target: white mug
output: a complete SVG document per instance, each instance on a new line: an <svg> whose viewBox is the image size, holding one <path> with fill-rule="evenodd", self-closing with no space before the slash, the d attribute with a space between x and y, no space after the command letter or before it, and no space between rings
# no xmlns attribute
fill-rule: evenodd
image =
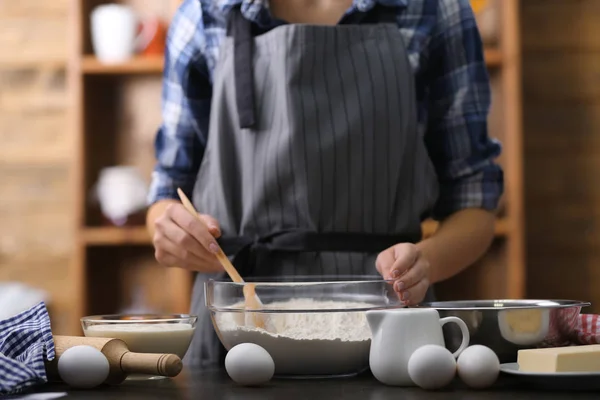
<svg viewBox="0 0 600 400"><path fill-rule="evenodd" d="M396 386L415 386L408 372L408 362L413 352L422 346L432 344L445 346L442 328L446 323L452 322L459 325L463 338L460 348L453 353L455 359L470 344L470 336L466 324L459 317L446 317L441 319L436 309L416 308L397 309L373 310L367 311L366 316L371 330L372 336L369 360L371 371L376 379L385 384Z"/></svg>
<svg viewBox="0 0 600 400"><path fill-rule="evenodd" d="M134 55L138 48L145 47L154 35L152 29L156 30L158 28L149 24L144 24L142 31L138 36L136 32L138 24L138 19L135 13L131 7L125 5L115 4L104 4L94 8L91 13L91 30L92 42L95 54L99 61L106 64L111 64L125 62Z"/></svg>
<svg viewBox="0 0 600 400"><path fill-rule="evenodd" d="M148 190L147 185L140 172L137 168L129 166L113 166L104 168L100 172L99 178L95 188L97 198L103 215L117 225L122 225L128 216L146 208L146 198Z"/></svg>

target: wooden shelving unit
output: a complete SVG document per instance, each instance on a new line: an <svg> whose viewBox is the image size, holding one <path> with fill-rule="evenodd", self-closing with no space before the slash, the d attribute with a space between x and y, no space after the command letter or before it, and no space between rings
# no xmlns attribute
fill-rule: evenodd
<svg viewBox="0 0 600 400"><path fill-rule="evenodd" d="M114 64L108 65L100 63L94 56L85 56L82 60L81 66L83 74L113 74L117 75L122 74L155 74L163 72L164 59L161 57L152 57L148 56L144 57L137 57L125 63Z"/></svg>
<svg viewBox="0 0 600 400"><path fill-rule="evenodd" d="M145 227L120 228L116 227L99 227L97 228L87 228L82 231L80 237L85 245L91 246L112 245L130 245L132 244L151 245L151 238Z"/></svg>
<svg viewBox="0 0 600 400"><path fill-rule="evenodd" d="M502 54L498 49L489 48L485 50L485 58L487 66L491 68L497 68L501 66L503 61Z"/></svg>
<svg viewBox="0 0 600 400"><path fill-rule="evenodd" d="M126 63L111 65L102 64L93 55L89 30L89 13L96 5L110 2L106 0L71 0L72 40L68 70L72 105L71 122L75 155L73 167L73 195L76 201L76 228L78 232L71 272L72 281L71 288L75 294L73 317L69 324L71 334L80 334L79 317L84 315L116 312L128 304L134 286L147 285L147 302L161 312L187 312L191 290L191 274L184 270L160 268L154 261L151 239L143 226L121 228L103 225L97 208L90 204L89 191L102 168L123 163L136 165L148 175L154 162L152 144L156 130L160 123L160 92L163 57L136 57ZM441 296L451 298L499 297L506 298L524 297L523 220L521 185L520 68L518 21L518 0L502 0L500 45L485 50L486 62L493 80L494 102L490 123L492 134L503 140L504 152L501 162L505 169L506 191L502 210L496 224L496 242L485 259L458 277L440 285ZM163 17L168 21L180 0L124 0L142 12L150 8L163 11ZM425 221L422 228L425 236L433 235L438 225L432 221ZM160 289L151 289L156 282Z"/></svg>
<svg viewBox="0 0 600 400"><path fill-rule="evenodd" d="M150 237L143 227L130 227L122 228L104 225L97 207L91 201L90 192L102 168L117 165L134 165L148 176L153 162L152 141L160 122L161 72L163 68L163 56L137 56L125 63L110 65L103 64L95 58L90 37L90 14L93 8L101 4L115 3L111 0L70 0L70 35L71 41L68 74L72 108L70 117L75 155L72 168L73 195L75 199L76 229L77 235L70 277L73 281L69 289L74 292L73 310L68 333L81 334L79 319L83 315L117 312L131 304L134 291L142 287L147 305L158 312L187 312L192 281L186 271L161 268L154 260ZM128 4L141 15L156 15L167 24L181 0L126 0L118 2Z"/></svg>

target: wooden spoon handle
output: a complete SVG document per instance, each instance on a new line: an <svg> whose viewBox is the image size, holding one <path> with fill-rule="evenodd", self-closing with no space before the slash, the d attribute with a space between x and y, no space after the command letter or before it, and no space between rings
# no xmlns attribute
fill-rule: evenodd
<svg viewBox="0 0 600 400"><path fill-rule="evenodd" d="M237 283L242 283L244 282L242 278L236 269L231 263L220 247L219 246L216 256L232 280ZM182 190L178 187L177 191L180 198L186 210L190 213L195 217L201 221L201 219L198 213L190 201Z"/></svg>
<svg viewBox="0 0 600 400"><path fill-rule="evenodd" d="M244 283L243 279L239 274L236 268L231 263L227 256L223 252L219 246L216 256L233 282L240 283ZM246 284L243 289L245 299L247 307L254 310L262 308L262 303L255 292L255 284ZM188 212L189 212L195 217L200 220L200 216L193 205L182 190L178 187L177 191L182 203ZM256 325L260 328L265 328L265 324L262 318L258 315L254 313L253 318Z"/></svg>
<svg viewBox="0 0 600 400"><path fill-rule="evenodd" d="M216 255L216 256L232 280L233 282L240 283L244 282L243 278L240 276L237 270L231 263L228 257L224 253L220 247Z"/></svg>

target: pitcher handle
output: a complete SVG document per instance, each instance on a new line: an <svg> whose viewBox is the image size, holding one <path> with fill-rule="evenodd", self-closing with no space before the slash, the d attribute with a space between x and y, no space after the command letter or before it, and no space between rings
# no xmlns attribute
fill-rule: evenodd
<svg viewBox="0 0 600 400"><path fill-rule="evenodd" d="M156 35L158 31L159 25L159 21L155 19L148 18L148 19L141 21L141 30L134 40L134 48L137 52L141 52L145 50Z"/></svg>
<svg viewBox="0 0 600 400"><path fill-rule="evenodd" d="M464 321L457 317L452 316L448 317L440 318L440 323L442 327L447 323L454 323L458 325L461 331L462 335L462 342L458 349L453 353L454 358L458 358L462 351L468 347L470 342L470 336L468 328Z"/></svg>

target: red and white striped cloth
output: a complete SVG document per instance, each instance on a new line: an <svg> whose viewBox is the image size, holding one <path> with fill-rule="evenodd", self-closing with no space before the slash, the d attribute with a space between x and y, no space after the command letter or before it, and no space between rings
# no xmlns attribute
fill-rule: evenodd
<svg viewBox="0 0 600 400"><path fill-rule="evenodd" d="M571 341L575 344L581 345L594 344L600 344L600 315L582 314L578 316L577 324L574 331L571 335Z"/></svg>
<svg viewBox="0 0 600 400"><path fill-rule="evenodd" d="M542 347L556 347L580 345L600 344L600 315L586 314L579 314L579 310L575 309L570 312L564 312L567 310L562 310L551 317L549 333Z"/></svg>

